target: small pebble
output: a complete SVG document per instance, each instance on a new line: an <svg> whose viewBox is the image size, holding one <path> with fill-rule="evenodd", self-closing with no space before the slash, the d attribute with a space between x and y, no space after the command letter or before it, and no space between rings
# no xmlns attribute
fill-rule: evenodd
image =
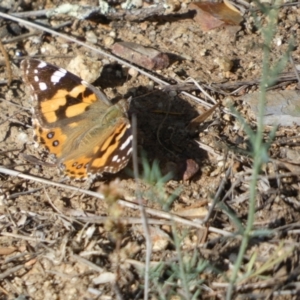
<svg viewBox="0 0 300 300"><path fill-rule="evenodd" d="M114 43L114 38L110 37L112 36L109 36L105 37L103 41L105 46L107 47L111 47Z"/></svg>
<svg viewBox="0 0 300 300"><path fill-rule="evenodd" d="M124 2L121 4L121 8L124 9L130 10L131 9L141 8L143 4L143 0L132 0Z"/></svg>
<svg viewBox="0 0 300 300"><path fill-rule="evenodd" d="M115 38L116 38L116 32L115 31L111 31L109 34L110 37Z"/></svg>
<svg viewBox="0 0 300 300"><path fill-rule="evenodd" d="M46 43L44 43L42 47L41 46L40 50L42 54L55 55L57 52L57 47L54 46L50 44Z"/></svg>
<svg viewBox="0 0 300 300"><path fill-rule="evenodd" d="M148 27L148 24L145 22L144 22L140 24L140 28L145 31Z"/></svg>
<svg viewBox="0 0 300 300"><path fill-rule="evenodd" d="M223 117L224 120L229 121L231 120L231 115L227 114L224 114Z"/></svg>
<svg viewBox="0 0 300 300"><path fill-rule="evenodd" d="M199 170L199 166L197 162L192 159L187 159L185 162L185 169L183 175L183 180L185 181L191 179Z"/></svg>
<svg viewBox="0 0 300 300"><path fill-rule="evenodd" d="M70 61L67 70L73 73L81 78L86 81L90 83L94 82L100 75L102 68L102 64L101 62L94 59L92 59L82 55L78 55Z"/></svg>
<svg viewBox="0 0 300 300"><path fill-rule="evenodd" d="M86 34L86 40L91 43L93 44L97 43L97 38L96 34L92 31L87 31Z"/></svg>
<svg viewBox="0 0 300 300"><path fill-rule="evenodd" d="M231 70L233 66L233 61L228 58L224 57L219 57L214 60L215 64L217 64L222 71L227 72Z"/></svg>
<svg viewBox="0 0 300 300"><path fill-rule="evenodd" d="M136 78L137 77L139 73L136 69L132 68L131 67L128 71L128 73L132 78Z"/></svg>

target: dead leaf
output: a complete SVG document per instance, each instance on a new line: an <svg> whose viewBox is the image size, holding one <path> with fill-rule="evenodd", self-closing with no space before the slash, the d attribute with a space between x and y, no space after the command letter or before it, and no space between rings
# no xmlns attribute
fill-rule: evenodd
<svg viewBox="0 0 300 300"><path fill-rule="evenodd" d="M201 3L195 2L197 3L190 3L189 9L197 12L194 17L194 21L198 23L201 27L203 31L208 31L212 29L220 27L225 25L226 26L230 25L236 26L240 24L243 18L239 13L229 8L226 4L222 3L215 3L205 2Z"/></svg>

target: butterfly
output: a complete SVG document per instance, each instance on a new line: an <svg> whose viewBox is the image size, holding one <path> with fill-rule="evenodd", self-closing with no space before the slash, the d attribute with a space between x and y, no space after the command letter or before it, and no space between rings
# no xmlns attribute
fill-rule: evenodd
<svg viewBox="0 0 300 300"><path fill-rule="evenodd" d="M126 166L131 156L132 148L132 137L131 126L125 111L119 104L112 105L103 92L70 72L43 61L35 59L26 59L21 62L25 84L29 87L34 103L34 115L33 120L34 140L56 157L56 163L66 176L77 179L84 179L93 174L102 174L103 172L116 173Z"/></svg>

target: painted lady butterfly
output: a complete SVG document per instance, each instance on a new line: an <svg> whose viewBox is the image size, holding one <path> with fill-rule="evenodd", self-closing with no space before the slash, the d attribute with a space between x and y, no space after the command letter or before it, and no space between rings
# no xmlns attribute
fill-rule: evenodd
<svg viewBox="0 0 300 300"><path fill-rule="evenodd" d="M30 88L33 99L35 103L33 124L35 135L35 140L57 157L57 165L68 177L79 179L87 178L91 174L100 174L104 172L115 173L126 166L131 156L132 148L132 136L130 123L122 107L118 104L112 105L103 92L66 70L36 59L26 59L21 62L25 82Z"/></svg>

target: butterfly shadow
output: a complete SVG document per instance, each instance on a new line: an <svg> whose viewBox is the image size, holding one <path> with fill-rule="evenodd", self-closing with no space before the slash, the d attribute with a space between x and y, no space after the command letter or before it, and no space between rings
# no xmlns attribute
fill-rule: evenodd
<svg viewBox="0 0 300 300"><path fill-rule="evenodd" d="M138 157L139 163L142 155L145 155L150 164L154 161L158 161L163 176L171 171L173 174L173 179L178 180L182 179L187 167L187 160L192 159L200 166L207 157L207 152L200 148L196 141L199 140L199 128L191 130L189 127L190 121L199 115L197 111L187 100L180 96L171 97L168 93L157 90L150 92L146 87L140 87L128 91L124 98L132 97L129 108L128 113L129 118L135 115L137 119L137 133ZM205 128L211 122L206 122L201 129ZM202 174L197 174L196 179Z"/></svg>
<svg viewBox="0 0 300 300"><path fill-rule="evenodd" d="M131 77L130 75L126 76L123 75L124 71L121 65L117 63L111 63L113 64L108 64L103 67L100 77L92 84L96 86L101 86L102 89L111 88L115 88L119 86L123 86Z"/></svg>

